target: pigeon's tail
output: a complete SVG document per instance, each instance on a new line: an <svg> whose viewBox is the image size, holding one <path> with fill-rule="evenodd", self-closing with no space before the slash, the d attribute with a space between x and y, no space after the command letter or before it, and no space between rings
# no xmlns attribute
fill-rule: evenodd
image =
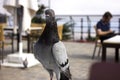
<svg viewBox="0 0 120 80"><path fill-rule="evenodd" d="M60 74L60 80L69 80L69 79L62 71Z"/></svg>
<svg viewBox="0 0 120 80"><path fill-rule="evenodd" d="M67 68L65 72L61 72L60 75L60 80L72 80L71 75L69 68Z"/></svg>

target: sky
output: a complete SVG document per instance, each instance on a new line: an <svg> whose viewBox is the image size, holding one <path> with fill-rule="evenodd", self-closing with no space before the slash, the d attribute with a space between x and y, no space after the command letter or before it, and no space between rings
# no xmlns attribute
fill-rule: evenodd
<svg viewBox="0 0 120 80"><path fill-rule="evenodd" d="M85 14L93 15L95 14L100 15L107 11L109 11L113 14L120 14L120 0L44 0L39 0L40 2L38 3L43 4L45 4L47 6L51 5L50 6L50 8L54 10L57 15L87 15ZM49 1L50 1L50 3L49 5Z"/></svg>
<svg viewBox="0 0 120 80"><path fill-rule="evenodd" d="M109 11L113 14L120 14L120 0L43 0L38 0L39 2L39 4L45 4L43 5L48 6L50 5L51 10L52 9L55 11L56 15L100 15L107 11ZM0 13L6 13L6 9L5 11L4 8L3 9L2 4L4 0L0 0ZM50 1L50 4L49 5L49 1Z"/></svg>

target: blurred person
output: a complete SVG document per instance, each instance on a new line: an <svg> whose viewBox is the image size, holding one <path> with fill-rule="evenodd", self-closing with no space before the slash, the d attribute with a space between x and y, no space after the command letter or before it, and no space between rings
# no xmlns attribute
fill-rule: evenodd
<svg viewBox="0 0 120 80"><path fill-rule="evenodd" d="M99 37L101 41L102 43L103 41L104 40L110 38L116 35L115 33L114 35L114 31L110 29L110 21L112 17L112 14L109 12L105 12L104 15L103 15L101 20L99 21L98 22L96 26L97 30L97 34Z"/></svg>

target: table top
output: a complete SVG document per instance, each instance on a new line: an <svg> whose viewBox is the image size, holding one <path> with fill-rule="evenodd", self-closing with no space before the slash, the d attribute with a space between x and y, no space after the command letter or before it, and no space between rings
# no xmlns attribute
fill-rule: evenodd
<svg viewBox="0 0 120 80"><path fill-rule="evenodd" d="M10 32L13 31L11 32L17 33L14 27L4 27L4 29L6 32ZM42 27L30 27L29 31L30 29L30 31L35 30L42 30ZM25 36L26 34L26 32L21 32L23 33L21 34ZM15 28L18 29L18 27Z"/></svg>
<svg viewBox="0 0 120 80"><path fill-rule="evenodd" d="M30 30L38 30L42 29L42 27L30 27ZM13 30L15 28L13 27L4 27L4 30ZM18 30L18 27L17 28Z"/></svg>
<svg viewBox="0 0 120 80"><path fill-rule="evenodd" d="M120 35L117 35L115 36L105 40L104 41L103 43L109 43L116 44L120 44Z"/></svg>
<svg viewBox="0 0 120 80"><path fill-rule="evenodd" d="M15 28L11 27L4 27L4 30L13 30Z"/></svg>
<svg viewBox="0 0 120 80"><path fill-rule="evenodd" d="M38 30L42 29L42 27L30 27L30 30Z"/></svg>

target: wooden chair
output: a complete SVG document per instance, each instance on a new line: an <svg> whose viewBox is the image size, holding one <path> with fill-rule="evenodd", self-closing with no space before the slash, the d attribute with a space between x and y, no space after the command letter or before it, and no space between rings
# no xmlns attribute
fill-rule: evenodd
<svg viewBox="0 0 120 80"><path fill-rule="evenodd" d="M31 40L37 40L38 38L42 33L45 27L45 24L32 23L31 26L32 27L41 27L43 29L39 30L31 30L30 33Z"/></svg>
<svg viewBox="0 0 120 80"><path fill-rule="evenodd" d="M62 33L63 29L63 25L59 25L58 28L58 34L61 41L62 39L62 35L63 31Z"/></svg>
<svg viewBox="0 0 120 80"><path fill-rule="evenodd" d="M4 37L3 26L5 25L1 24L0 25L0 42L1 54L2 64L3 62L4 50Z"/></svg>
<svg viewBox="0 0 120 80"><path fill-rule="evenodd" d="M100 63L95 63L91 66L89 75L89 79L87 80L120 80L120 64L116 63L107 63L104 62Z"/></svg>
<svg viewBox="0 0 120 80"><path fill-rule="evenodd" d="M96 34L95 41L95 45L92 57L92 59L94 59L97 48L98 46L98 56L100 56L101 47L102 47L101 41L97 33L97 30L95 25L94 27Z"/></svg>
<svg viewBox="0 0 120 80"><path fill-rule="evenodd" d="M39 27L43 29L32 29L28 30L27 34L28 33L27 35L28 47L28 53L32 51L33 50L33 46L35 42L36 42L38 38L41 34L43 31L45 27L45 24L32 23L31 26L31 28L39 28Z"/></svg>
<svg viewBox="0 0 120 80"><path fill-rule="evenodd" d="M0 42L1 54L0 59L2 59L2 63L3 63L4 53L4 47L7 45L11 45L12 46L11 49L13 53L13 45L12 38L10 42L5 41L4 31L4 27L6 27L6 23L0 23Z"/></svg>

